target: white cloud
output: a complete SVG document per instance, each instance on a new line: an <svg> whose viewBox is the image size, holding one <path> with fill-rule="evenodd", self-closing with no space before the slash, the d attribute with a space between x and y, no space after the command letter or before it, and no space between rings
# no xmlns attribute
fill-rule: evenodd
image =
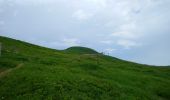
<svg viewBox="0 0 170 100"><path fill-rule="evenodd" d="M101 7L106 7L107 5L107 1L109 0L85 0L88 2L96 6Z"/></svg>
<svg viewBox="0 0 170 100"><path fill-rule="evenodd" d="M117 43L118 45L122 46L126 49L130 49L132 47L140 46L139 45L137 42L129 40L125 40L121 39L123 40L118 40Z"/></svg>
<svg viewBox="0 0 170 100"><path fill-rule="evenodd" d="M109 40L103 40L101 41L100 42L100 43L107 44L113 44L113 41Z"/></svg>
<svg viewBox="0 0 170 100"><path fill-rule="evenodd" d="M106 53L110 53L108 54L115 52L117 50L112 48L108 48L103 51Z"/></svg>
<svg viewBox="0 0 170 100"><path fill-rule="evenodd" d="M36 5L49 4L53 4L58 2L58 0L13 0L13 2L14 2L21 5Z"/></svg>
<svg viewBox="0 0 170 100"><path fill-rule="evenodd" d="M77 19L80 20L86 20L92 17L93 15L90 13L83 11L85 10L80 9L76 11L75 11L72 16L72 17Z"/></svg>
<svg viewBox="0 0 170 100"><path fill-rule="evenodd" d="M120 30L126 30L131 31L135 29L136 29L136 25L135 22L131 22L131 20L128 24L124 24L120 26Z"/></svg>
<svg viewBox="0 0 170 100"><path fill-rule="evenodd" d="M49 47L56 48L64 48L77 45L89 46L93 48L98 50L102 50L106 49L107 52L113 52L120 57L124 58L128 58L127 53L136 51L141 54L148 51L148 47L144 47L144 45L152 44L159 47L166 43L161 42L166 40L164 39L160 40L160 36L164 37L168 37L170 30L168 26L170 26L170 10L169 3L170 5L170 0L0 0L0 20L1 27L3 24L3 29L0 30L0 35L9 36L25 40L35 38L37 40L32 42L36 44L41 44ZM155 43L151 43L156 37L160 44ZM166 44L166 47L170 49L169 44ZM169 57L169 53L167 50L166 53ZM166 60L163 56L159 57ZM169 43L169 39L167 39L167 43ZM136 57L136 54L131 55ZM113 46L116 50L112 49ZM15 12L16 9L19 12ZM75 38L69 38L71 37L77 37ZM138 49L142 49L141 51ZM160 50L159 52L164 50ZM130 49L132 50L125 50Z"/></svg>
<svg viewBox="0 0 170 100"><path fill-rule="evenodd" d="M73 46L77 46L81 43L80 42L78 39L74 38L65 38L61 41L63 41L63 45L67 46L68 47Z"/></svg>
<svg viewBox="0 0 170 100"><path fill-rule="evenodd" d="M123 39L122 38L128 39L127 38L129 39L130 38L135 38L137 36L133 33L128 31L121 31L119 32L115 32L110 35L116 37Z"/></svg>
<svg viewBox="0 0 170 100"><path fill-rule="evenodd" d="M128 39L136 39L142 35L140 33L139 35L137 28L138 30L138 28L135 22L131 22L131 21L125 24L121 25L120 25L117 32L114 32L110 35L116 37L123 39L121 38L125 39L123 38Z"/></svg>

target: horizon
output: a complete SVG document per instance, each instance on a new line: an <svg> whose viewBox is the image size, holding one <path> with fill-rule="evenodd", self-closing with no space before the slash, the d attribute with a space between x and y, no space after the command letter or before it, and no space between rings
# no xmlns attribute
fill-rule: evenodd
<svg viewBox="0 0 170 100"><path fill-rule="evenodd" d="M138 63L150 65L165 66L170 65L170 38L169 40L170 34L170 13L169 8L170 1L168 0L160 1L162 0L78 0L80 1L72 0L73 1L65 0L10 0L0 0L0 35L3 36L20 40L34 44L46 47L60 50L65 49L69 47L75 46L79 46L91 48L99 52L104 52L109 55L118 58Z"/></svg>
<svg viewBox="0 0 170 100"><path fill-rule="evenodd" d="M61 51L66 50L72 47L81 47L91 49L95 51L100 54L107 56L108 56L122 60L134 63L139 64L150 66L159 67L170 67L170 65L154 65L142 63L138 63L138 62L131 61L124 59L113 56L108 53L104 52L102 52L98 51L93 48L82 46L72 46L62 49L52 48L41 45L35 44L29 42L16 39L10 37L0 36L2 37L12 39L23 42L28 43L32 45L36 45L37 46L46 48L50 49L57 50ZM1 46L0 44L0 47L4 45L0 42ZM1 47L0 50L1 52ZM0 56L1 56L1 55L0 54Z"/></svg>

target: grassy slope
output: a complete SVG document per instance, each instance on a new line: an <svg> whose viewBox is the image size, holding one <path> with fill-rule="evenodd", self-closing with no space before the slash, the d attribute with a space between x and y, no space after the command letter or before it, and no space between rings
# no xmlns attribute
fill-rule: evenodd
<svg viewBox="0 0 170 100"><path fill-rule="evenodd" d="M0 40L3 44L2 56L0 58L0 72L7 71L5 70L11 69L20 64L24 64L19 68L8 73L4 77L0 77L0 99L9 100L13 100L17 99L26 100L32 99L33 100L49 100L53 99L55 100L62 99L95 100L93 99L100 100L136 100L166 100L170 99L170 68L164 67L156 67L138 64L133 63L102 55L93 55L67 52L54 50L33 45L23 42L7 38L1 37L0 36Z"/></svg>

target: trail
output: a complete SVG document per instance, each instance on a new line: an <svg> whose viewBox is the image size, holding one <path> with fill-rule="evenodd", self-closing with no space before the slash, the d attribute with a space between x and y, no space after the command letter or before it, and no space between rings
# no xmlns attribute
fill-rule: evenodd
<svg viewBox="0 0 170 100"><path fill-rule="evenodd" d="M23 63L22 63L18 65L14 68L9 69L0 73L0 78L6 76L6 75L14 70L21 68L23 65Z"/></svg>

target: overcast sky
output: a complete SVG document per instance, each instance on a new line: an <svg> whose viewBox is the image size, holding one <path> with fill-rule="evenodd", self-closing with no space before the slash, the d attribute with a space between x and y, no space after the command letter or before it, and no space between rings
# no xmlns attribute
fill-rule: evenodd
<svg viewBox="0 0 170 100"><path fill-rule="evenodd" d="M0 36L6 36L44 46L57 49L63 49L67 48L71 46L84 46L92 48L100 52L104 52L118 58L145 64L158 65L170 65L170 0L0 0Z"/></svg>

